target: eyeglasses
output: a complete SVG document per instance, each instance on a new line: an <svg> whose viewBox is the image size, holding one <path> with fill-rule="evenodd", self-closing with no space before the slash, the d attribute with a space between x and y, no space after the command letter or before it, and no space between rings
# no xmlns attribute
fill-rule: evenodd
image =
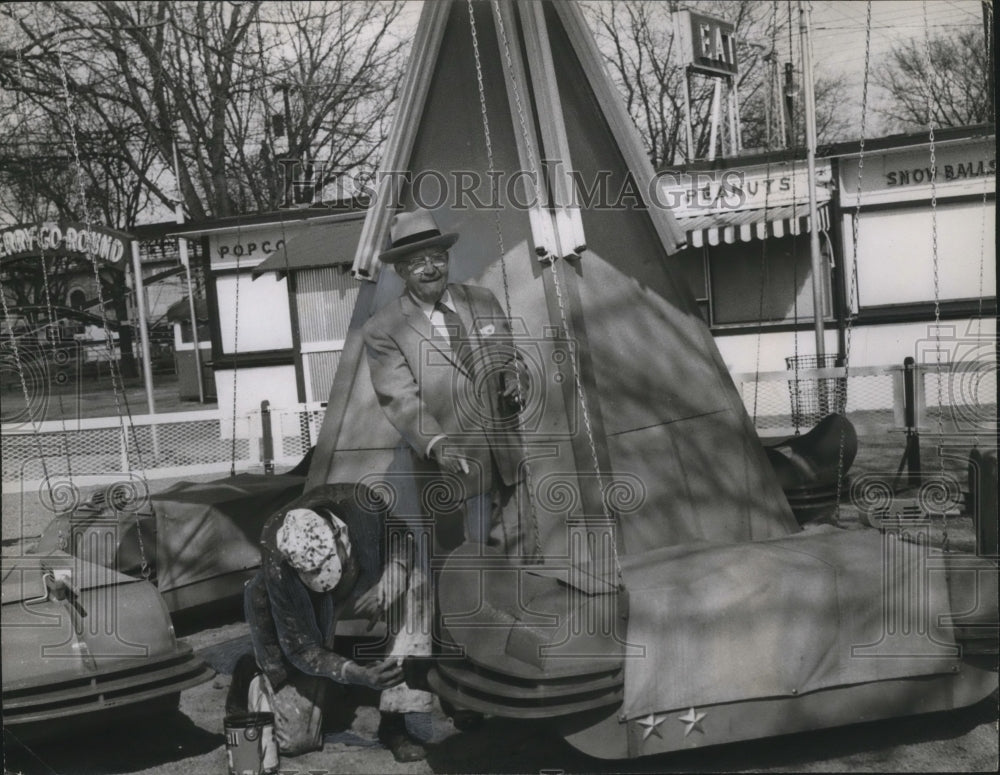
<svg viewBox="0 0 1000 775"><path fill-rule="evenodd" d="M445 252L438 252L408 259L404 265L409 272L420 274L426 271L428 263L435 268L440 269L448 265L448 254Z"/></svg>

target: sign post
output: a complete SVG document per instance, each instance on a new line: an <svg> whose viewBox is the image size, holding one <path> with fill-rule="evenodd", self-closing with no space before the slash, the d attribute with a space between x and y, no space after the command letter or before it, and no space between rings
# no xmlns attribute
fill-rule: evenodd
<svg viewBox="0 0 1000 775"><path fill-rule="evenodd" d="M686 82L692 72L716 79L712 105L709 159L715 159L715 147L721 124L721 81L725 81L727 88L725 100L729 114L730 149L733 156L740 152L740 123L736 79L738 72L735 31L734 24L704 14L685 9L674 12L674 27L681 58L687 62L684 94L686 122L690 128L690 90ZM693 158L693 143L689 143L688 155Z"/></svg>
<svg viewBox="0 0 1000 775"><path fill-rule="evenodd" d="M146 304L140 258L138 241L132 240L131 245L132 260L134 279L135 307L139 325L142 356L143 379L147 400L149 414L155 414L155 402L153 390L150 343L148 329ZM154 459L159 459L157 428L151 425Z"/></svg>
<svg viewBox="0 0 1000 775"><path fill-rule="evenodd" d="M817 221L816 166L816 155L817 137L811 43L809 28L809 11L799 3L801 46L804 68L804 91L806 123L808 182L810 227L810 241L815 344L818 364L824 365L825 345L823 311L823 274Z"/></svg>

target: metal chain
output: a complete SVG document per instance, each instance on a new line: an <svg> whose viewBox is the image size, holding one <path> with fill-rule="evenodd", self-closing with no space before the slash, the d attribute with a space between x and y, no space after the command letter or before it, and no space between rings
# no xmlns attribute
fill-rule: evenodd
<svg viewBox="0 0 1000 775"><path fill-rule="evenodd" d="M123 398L140 470L144 474L144 465L142 459L141 449L131 417L124 385L119 366L115 358L113 342L106 314L106 306L97 259L93 253L89 240L85 241L86 255L92 265L105 334L105 343L109 361L109 372L111 376L116 413L118 417L123 440L126 465L131 473L132 464L129 452L129 434L122 415L122 402L118 399ZM75 124L72 118L73 114L66 69L60 44L57 50L57 60L59 67L68 124L75 165L75 177L81 200L84 221L89 233L91 231L91 220L81 171L82 165ZM138 281L135 282L134 294L138 297Z"/></svg>
<svg viewBox="0 0 1000 775"><path fill-rule="evenodd" d="M128 473L133 473L129 450L128 435L122 417L118 391L120 387L128 417L128 422L136 452L142 481L146 483L145 470L142 458L141 448L132 419L123 380L114 357L112 339L106 315L105 302L97 260L89 240L86 243L86 254L93 268L104 329L115 404L123 437L124 451ZM84 218L88 232L91 232L91 220L81 172L82 165L70 98L67 74L60 45L57 52L67 116L74 156L76 177ZM139 545L141 570L145 578L148 578L149 568L144 546L140 538ZM139 280L137 276L133 289L136 299L136 309L138 309ZM136 267L136 272L141 271L141 267Z"/></svg>
<svg viewBox="0 0 1000 775"><path fill-rule="evenodd" d="M767 217L769 208L770 186L766 184L770 179L771 163L770 144L768 144L768 156L765 171L764 224L764 237L761 241L761 252L759 294L758 301L758 323L755 341L755 359L754 380L752 422L756 428L760 379L760 356L763 331L763 317L765 293L765 281L767 261L767 247L768 243L767 234ZM778 0L773 0L772 9L771 38L771 52L776 52ZM771 134L768 133L768 142Z"/></svg>
<svg viewBox="0 0 1000 775"><path fill-rule="evenodd" d="M977 311L976 320L976 340L981 342L982 336L984 268L985 248L986 218L989 187L989 176L984 175L981 214L980 249L979 255L978 276ZM986 28L985 36L987 43L991 38L993 19L993 3L984 3ZM973 446L977 448L979 443L978 432L979 426L976 422L973 433Z"/></svg>
<svg viewBox="0 0 1000 775"><path fill-rule="evenodd" d="M66 415L61 392L53 388L53 391L57 398L59 409L61 429L60 437L66 462L68 479L71 486L73 479L72 461L68 441L68 429L66 423ZM41 248L39 257L41 265L43 278L43 286L46 304L48 325L52 325L55 318L54 308L51 297L51 292L48 280L48 268L45 256L45 249ZM56 340L54 336L50 339L53 367L58 363L58 349Z"/></svg>
<svg viewBox="0 0 1000 775"><path fill-rule="evenodd" d="M596 479L601 497L602 512L610 525L615 522L608 507L603 477L601 471L588 404L586 392L582 382L579 364L574 348L570 345L568 320L558 274L557 260L551 263L551 271L559 309L564 340L567 342L567 351L573 371L574 382L589 445ZM624 587L623 571L620 561L617 544L617 536L613 534L611 544L616 575L620 587Z"/></svg>
<svg viewBox="0 0 1000 775"><path fill-rule="evenodd" d="M493 0L492 5L504 50L523 139L525 143L529 165L533 171L537 170L533 145L528 127L527 119L514 71L509 43L497 0ZM590 447L595 474L600 493L604 515L609 522L613 521L606 502L606 495L598 457L586 395L581 379L579 365L573 348L568 346L567 350L574 374L574 380ZM568 343L568 321L558 276L557 262L560 257L554 257L550 265L560 313L563 333ZM616 542L614 535L611 543L616 574L621 587L623 584L623 575ZM541 181L535 174L536 200L540 202ZM470 18L472 9L471 0L469 0Z"/></svg>
<svg viewBox="0 0 1000 775"><path fill-rule="evenodd" d="M523 104L514 69L510 47L498 0L492 0L493 11L501 38L507 67L511 77L511 84L522 135L525 144L528 157L528 162L534 183L537 203L541 203L542 182L537 174L536 155L528 125L526 111ZM470 13L471 15L471 0L470 1Z"/></svg>
<svg viewBox="0 0 1000 775"><path fill-rule="evenodd" d="M152 574L152 570L147 560L140 522L138 509L134 513L136 535L140 553L140 573L145 580L149 580Z"/></svg>
<svg viewBox="0 0 1000 775"><path fill-rule="evenodd" d="M11 319L6 301L6 296L0 283L0 293L3 297L4 318L7 323L11 341L12 349L25 401L25 409L31 422L35 437L35 441L43 471L49 492L51 503L55 503L52 490L53 486L49 476L41 442L40 434L32 416L31 405L16 337L10 324ZM69 458L69 451L65 415L62 409L62 397L59 393L60 413L62 424L62 440L67 459L67 466L72 487L72 469ZM47 301L49 297L48 271L44 261L44 248L42 254L43 284ZM19 80L23 85L24 81L22 52L19 46L17 53L17 64ZM22 95L17 93L16 100L17 110L21 114L22 120L26 119L22 106ZM53 318L52 302L48 301L48 320L50 324Z"/></svg>
<svg viewBox="0 0 1000 775"><path fill-rule="evenodd" d="M932 80L927 92L927 114L930 160L932 257L934 297L934 311L937 409L938 455L940 466L940 473L943 487L945 480L945 463L941 448L944 437L943 379L941 354L939 265L936 178L936 149L931 95L934 87L934 68L931 49L930 33L927 15L926 0L923 0L922 5L928 76ZM949 540L946 515L942 507L942 551L949 552Z"/></svg>
<svg viewBox="0 0 1000 775"><path fill-rule="evenodd" d="M794 109L788 117L793 144L790 163L791 191L791 211L792 219L791 248L793 276L793 358L795 409L792 419L795 431L795 435L799 435L802 412L802 397L799 372L799 325L797 275L798 267L796 252L796 232L798 227L794 148L797 141ZM790 1L787 7L788 17L788 32L789 58L792 58L794 49L793 34L792 7ZM814 315L821 314L820 310L813 310ZM800 56L803 56L800 44ZM817 381L817 390L821 389Z"/></svg>
<svg viewBox="0 0 1000 775"><path fill-rule="evenodd" d="M52 490L52 483L48 473L44 451L41 445L41 439L32 410L32 404L28 390L18 344L11 322L12 318L9 311L6 292L0 278L0 301L3 309L4 317L20 382L25 403L25 411L34 431L34 437L43 474L49 490L50 502L55 502Z"/></svg>
<svg viewBox="0 0 1000 775"><path fill-rule="evenodd" d="M468 0L468 8L484 137L489 172L495 171L493 149L488 114L480 51L472 1ZM534 485L531 467L528 461L527 443L523 434L519 434L521 443L522 463L525 476L529 515L533 535L532 558L538 560L542 558L542 551L539 524L533 496ZM506 253L503 238L500 211L498 207L494 209L495 219L495 230L503 284L505 311L509 321L512 317L509 280L506 263ZM515 378L517 403L523 407L526 401L522 386L520 371L516 366L521 355L512 341L516 369ZM492 8L502 35L509 65L510 54L500 15L499 7L495 2ZM499 195L499 185L496 192L490 192ZM515 80L511 69L512 82Z"/></svg>
<svg viewBox="0 0 1000 775"><path fill-rule="evenodd" d="M871 28L872 0L866 0L866 31L861 120L855 207L852 222L852 267L848 285L845 337L843 412L846 416L847 397L854 317L855 292L857 283L858 261L859 227L861 207L869 86L871 45ZM836 504L835 518L839 523L843 494L844 474L845 434L841 432L838 454Z"/></svg>
<svg viewBox="0 0 1000 775"><path fill-rule="evenodd" d="M230 476L236 476L237 420L237 393L238 359L239 313L240 281L240 254L236 255L234 314L233 374L232 385L232 414L231 463ZM239 224L237 224L237 245L242 246L242 243Z"/></svg>

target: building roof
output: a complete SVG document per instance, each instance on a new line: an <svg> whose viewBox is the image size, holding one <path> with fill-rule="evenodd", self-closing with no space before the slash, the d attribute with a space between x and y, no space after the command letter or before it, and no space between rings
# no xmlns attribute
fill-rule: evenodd
<svg viewBox="0 0 1000 775"><path fill-rule="evenodd" d="M254 279L268 272L276 272L279 278L290 272L352 263L363 226L365 214L361 212L339 216L336 220L326 218L307 221L304 228L284 245L255 267L252 274Z"/></svg>
<svg viewBox="0 0 1000 775"><path fill-rule="evenodd" d="M663 165L660 172L721 170L780 162L806 160L806 148L802 146L719 158L713 160L698 160L682 165ZM865 153L910 148L929 144L928 132L924 131L867 138L864 144ZM935 128L936 144L991 137L995 135L995 124L979 124L971 126ZM860 140L821 145L817 149L817 159L825 159L857 155L861 151Z"/></svg>
<svg viewBox="0 0 1000 775"><path fill-rule="evenodd" d="M730 244L772 237L782 237L788 234L809 233L811 226L808 209L800 205L787 205L770 208L760 208L727 212L715 212L698 216L677 218L678 224L687 234L690 247L700 247L704 245ZM817 218L819 222L819 231L827 231L831 225L827 204L823 203L817 208Z"/></svg>

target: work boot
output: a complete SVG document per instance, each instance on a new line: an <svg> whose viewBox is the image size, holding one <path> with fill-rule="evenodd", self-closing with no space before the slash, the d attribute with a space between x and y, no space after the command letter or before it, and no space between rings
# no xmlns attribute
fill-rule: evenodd
<svg viewBox="0 0 1000 775"><path fill-rule="evenodd" d="M439 697L442 710L459 732L469 732L474 731L483 725L485 718L483 714L475 711L457 708L449 702Z"/></svg>
<svg viewBox="0 0 1000 775"><path fill-rule="evenodd" d="M260 672L253 654L249 653L241 655L234 668L231 683L226 697L225 710L226 716L248 714L248 697L251 680Z"/></svg>
<svg viewBox="0 0 1000 775"><path fill-rule="evenodd" d="M397 762L404 763L418 761L425 758L426 752L422 744L411 736L406 727L404 714L399 713L382 712L377 734L377 738L386 748L390 750Z"/></svg>

